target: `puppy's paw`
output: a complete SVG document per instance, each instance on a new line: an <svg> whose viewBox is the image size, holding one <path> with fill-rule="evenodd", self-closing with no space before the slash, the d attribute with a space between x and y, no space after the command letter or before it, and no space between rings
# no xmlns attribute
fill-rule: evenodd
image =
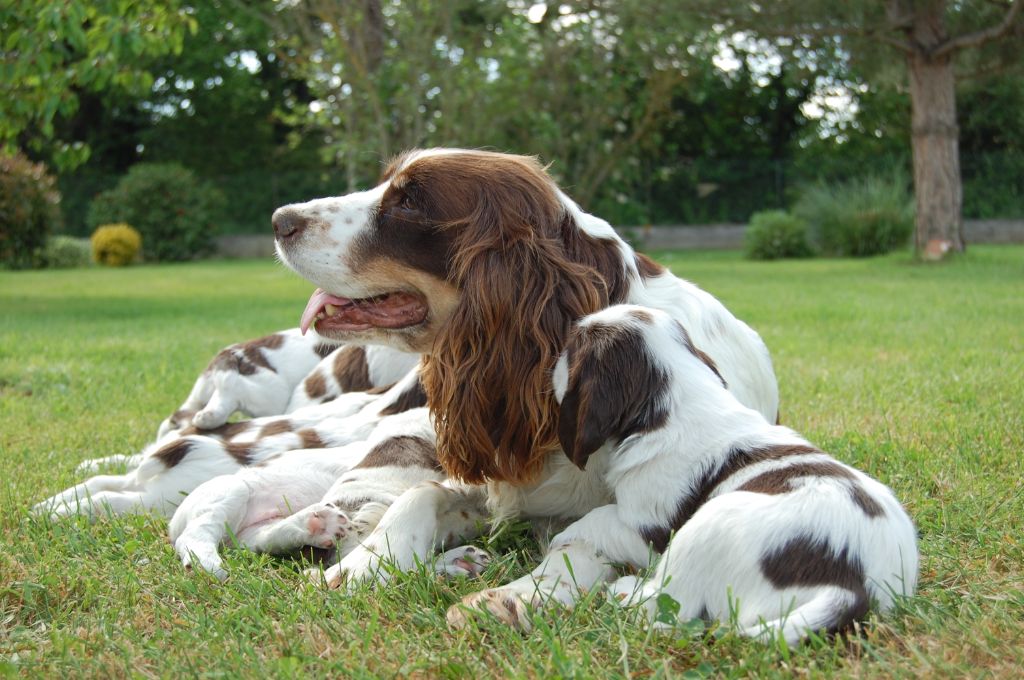
<svg viewBox="0 0 1024 680"><path fill-rule="evenodd" d="M197 412L192 419L192 424L198 428L204 430L216 428L224 424L230 415L230 414L207 408Z"/></svg>
<svg viewBox="0 0 1024 680"><path fill-rule="evenodd" d="M306 527L309 533L309 545L321 548L330 548L339 544L348 534L352 529L351 523L346 513L331 504L324 503L311 507L306 522Z"/></svg>
<svg viewBox="0 0 1024 680"><path fill-rule="evenodd" d="M513 628L526 632L530 630L531 626L528 615L528 604L518 592L505 588L496 588L481 591L464 597L461 602L449 608L446 615L446 620L451 628L460 629L467 627L470 621L482 614L491 616L499 622Z"/></svg>
<svg viewBox="0 0 1024 680"><path fill-rule="evenodd" d="M478 576L484 572L492 559L488 553L472 545L466 545L447 551L439 557L435 565L435 573L457 576Z"/></svg>
<svg viewBox="0 0 1024 680"><path fill-rule="evenodd" d="M223 581L227 578L228 572L223 568L223 563L219 555L215 552L210 553L207 549L200 552L196 552L183 547L176 546L176 549L179 553L183 565L186 571L191 572L197 568L201 571L206 572L218 580Z"/></svg>
<svg viewBox="0 0 1024 680"><path fill-rule="evenodd" d="M333 589L345 587L351 589L364 582L386 583L389 579L389 574L382 564L382 558L374 549L364 544L360 544L353 549L336 565L329 570L330 574L324 572L328 587Z"/></svg>

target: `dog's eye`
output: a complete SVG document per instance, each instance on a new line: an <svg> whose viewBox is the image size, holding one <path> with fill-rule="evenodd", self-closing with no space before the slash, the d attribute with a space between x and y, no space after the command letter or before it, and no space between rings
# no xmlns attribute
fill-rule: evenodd
<svg viewBox="0 0 1024 680"><path fill-rule="evenodd" d="M416 210L416 205L413 199L409 193L405 193L400 200L397 205L398 208L404 211L412 211Z"/></svg>

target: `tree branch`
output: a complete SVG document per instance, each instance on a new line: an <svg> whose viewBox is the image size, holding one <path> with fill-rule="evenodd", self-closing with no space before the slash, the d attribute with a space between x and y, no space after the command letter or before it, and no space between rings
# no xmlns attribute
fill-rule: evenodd
<svg viewBox="0 0 1024 680"><path fill-rule="evenodd" d="M986 29L966 34L949 39L937 46L929 55L933 58L941 57L958 50L981 46L986 43L1001 37L1011 29L1024 1L1024 0L1016 0L1008 9L1001 22Z"/></svg>

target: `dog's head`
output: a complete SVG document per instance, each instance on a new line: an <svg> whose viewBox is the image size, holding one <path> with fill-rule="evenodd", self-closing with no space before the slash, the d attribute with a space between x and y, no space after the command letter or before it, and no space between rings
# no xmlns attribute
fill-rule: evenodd
<svg viewBox="0 0 1024 680"><path fill-rule="evenodd" d="M478 151L434 150L408 152L389 164L379 185L369 191L282 207L273 216L278 252L284 262L318 286L303 315L302 324L335 341L386 344L425 354L423 380L438 431L439 455L450 475L478 483L486 478L520 482L538 473L544 454L557 447L555 406L550 393L550 373L573 321L623 298L630 276L638 276L633 254L604 221L586 214L566 198L534 158Z"/></svg>
<svg viewBox="0 0 1024 680"><path fill-rule="evenodd" d="M706 394L707 381L711 380L712 388L726 387L712 359L693 346L688 333L680 323L662 311L631 305L614 305L584 318L575 326L553 372L554 393L559 405L558 435L563 452L583 470L590 456L608 442L618 445L630 437L656 431L665 426L680 397L679 384L694 386L697 400Z"/></svg>

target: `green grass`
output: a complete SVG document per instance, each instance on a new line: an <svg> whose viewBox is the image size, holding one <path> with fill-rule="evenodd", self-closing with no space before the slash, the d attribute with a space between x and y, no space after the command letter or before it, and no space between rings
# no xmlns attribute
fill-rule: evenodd
<svg viewBox="0 0 1024 680"><path fill-rule="evenodd" d="M227 343L296 324L310 286L271 263L236 262L0 274L0 674L43 676L463 677L724 676L1019 677L1024 666L1024 587L1021 520L1024 515L1024 247L976 247L963 257L938 267L913 264L905 254L872 259L750 263L735 253L660 253L659 259L716 295L762 334L772 351L781 386L783 420L831 452L891 484L919 526L922 561L920 592L892 614L869 619L860 637L810 643L785 652L717 631L686 630L675 636L650 633L596 595L571 613L538 613L534 632L524 636L493 626L451 634L444 624L445 608L482 584L413 573L382 589L346 596L303 586L296 563L229 550L230 578L222 584L182 571L165 539L165 522L141 517L59 524L25 518L30 504L74 482L74 464L85 458L135 451L148 441L160 420L176 407L211 354ZM489 547L504 553L483 577L492 586L522 574L536 557L536 547L520 526L493 540Z"/></svg>

